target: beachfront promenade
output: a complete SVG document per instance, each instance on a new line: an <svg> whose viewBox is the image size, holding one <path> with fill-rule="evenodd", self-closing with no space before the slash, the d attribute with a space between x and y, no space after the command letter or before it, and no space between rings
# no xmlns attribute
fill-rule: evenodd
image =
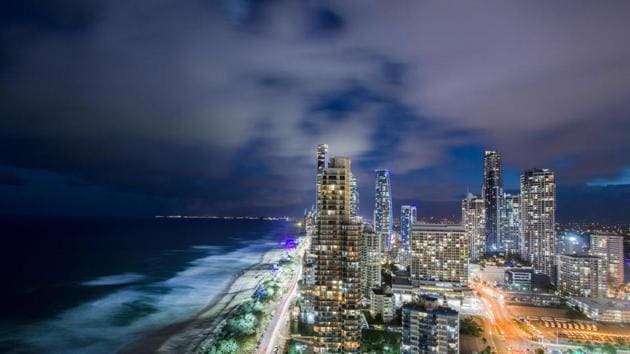
<svg viewBox="0 0 630 354"><path fill-rule="evenodd" d="M304 251L309 247L306 245L300 245L299 253L299 257L296 263L296 269L290 282L288 287L288 291L283 295L276 307L272 318L269 322L261 339L260 344L256 353L259 354L272 354L275 347L277 346L281 349L277 352L282 352L282 348L286 341L286 338L282 338L282 329L283 327L289 319L289 310L297 294L298 287L297 285L302 273Z"/></svg>
<svg viewBox="0 0 630 354"><path fill-rule="evenodd" d="M221 334L227 319L244 303L251 300L253 295L262 282L268 279L270 270L284 257L285 252L281 247L266 252L259 263L245 270L235 277L234 281L227 287L223 294L205 308L198 316L181 324L168 333L162 334L160 338L154 338L155 342L160 344L154 346L159 353L183 353L192 354L205 353ZM288 280L280 291L282 295L280 299L274 301L272 315L265 328L257 348L257 353L273 353L274 346L282 346L285 339L281 337L282 326L287 322L290 311L290 306L293 302L297 293L297 284L302 272L302 264L303 256L307 247L306 243L300 245L296 252L298 256L294 265L292 277Z"/></svg>
<svg viewBox="0 0 630 354"><path fill-rule="evenodd" d="M234 280L218 298L207 306L197 317L184 323L180 328L167 336L156 351L160 353L203 353L208 345L221 330L226 320L235 309L246 301L251 300L253 294L274 264L277 264L283 255L283 249L274 249L265 253L259 263L243 271L240 275L236 276Z"/></svg>

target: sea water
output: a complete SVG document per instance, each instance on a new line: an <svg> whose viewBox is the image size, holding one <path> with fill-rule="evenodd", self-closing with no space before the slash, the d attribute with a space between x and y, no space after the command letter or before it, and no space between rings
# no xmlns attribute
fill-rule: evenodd
<svg viewBox="0 0 630 354"><path fill-rule="evenodd" d="M0 352L21 353L105 353L114 352L139 337L144 333L194 316L225 288L237 273L259 261L262 254L295 233L292 224L281 221L194 219L97 220L10 218L0 218L1 231L0 273L5 284L0 292Z"/></svg>

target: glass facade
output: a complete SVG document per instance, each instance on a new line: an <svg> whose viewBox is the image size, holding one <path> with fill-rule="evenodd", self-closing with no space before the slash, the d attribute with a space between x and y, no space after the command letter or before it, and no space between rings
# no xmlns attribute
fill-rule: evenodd
<svg viewBox="0 0 630 354"><path fill-rule="evenodd" d="M485 205L486 213L485 211L486 225L485 229L486 235L486 253L494 253L498 251L500 247L499 240L499 209L500 199L503 194L502 161L500 153L496 151L484 151L484 167L483 176L482 195Z"/></svg>
<svg viewBox="0 0 630 354"><path fill-rule="evenodd" d="M376 170L375 195L374 222L374 229L381 239L382 245L382 250L385 251L389 249L391 245L393 222L392 196L391 191L390 174L389 170Z"/></svg>
<svg viewBox="0 0 630 354"><path fill-rule="evenodd" d="M400 219L402 248L405 250L409 250L411 231L412 225L416 223L417 219L417 209L415 205L403 205L401 208L401 215Z"/></svg>

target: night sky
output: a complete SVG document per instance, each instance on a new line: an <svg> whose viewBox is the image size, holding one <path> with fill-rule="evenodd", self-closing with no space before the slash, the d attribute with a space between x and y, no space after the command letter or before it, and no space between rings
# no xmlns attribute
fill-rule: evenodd
<svg viewBox="0 0 630 354"><path fill-rule="evenodd" d="M184 214L299 215L314 202L315 145L327 142L332 155L350 155L361 187L361 215L371 216L375 168L391 168L396 216L401 203L418 203L420 216L458 216L459 201L468 191L480 193L483 149L497 149L503 153L506 190L518 190L518 174L525 168L546 167L555 170L558 183L558 217L559 221L594 220L630 223L630 1L489 1L479 2L365 1L282 1L140 0L136 1L10 0L0 2L0 215L149 216L156 214Z"/></svg>

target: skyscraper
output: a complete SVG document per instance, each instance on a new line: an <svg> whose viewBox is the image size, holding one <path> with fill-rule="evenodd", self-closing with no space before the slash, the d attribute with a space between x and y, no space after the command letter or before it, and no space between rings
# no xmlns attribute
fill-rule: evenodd
<svg viewBox="0 0 630 354"><path fill-rule="evenodd" d="M520 195L514 195L505 193L500 201L500 233L499 231L501 249L504 249L506 255L515 255L519 254L520 248L519 244L521 237L521 206Z"/></svg>
<svg viewBox="0 0 630 354"><path fill-rule="evenodd" d="M361 304L360 285L360 253L361 223L350 216L350 190L351 162L349 158L335 156L321 172L321 184L317 199L319 215L317 222L317 237L313 239L314 269L313 305L315 313L314 331L315 335L314 351L318 353L340 352L359 353L360 327L360 308Z"/></svg>
<svg viewBox="0 0 630 354"><path fill-rule="evenodd" d="M391 240L393 223L392 195L391 193L390 174L389 170L380 169L382 170L376 170L375 195L374 222L375 231L381 239L382 245L382 251L385 252L389 249Z"/></svg>
<svg viewBox="0 0 630 354"><path fill-rule="evenodd" d="M364 225L362 234L361 257L361 264L362 286L364 294L367 296L372 288L381 288L381 240L377 233L375 233L369 225Z"/></svg>
<svg viewBox="0 0 630 354"><path fill-rule="evenodd" d="M401 235L402 247L405 251L409 249L409 245L412 225L416 223L417 217L417 209L415 205L403 205L401 208L401 215L400 219L401 229Z"/></svg>
<svg viewBox="0 0 630 354"><path fill-rule="evenodd" d="M554 173L547 169L532 169L524 172L520 177L522 226L521 258L530 261L535 271L548 275L552 283L555 281L555 247L556 243L555 218L556 203L555 196L555 182Z"/></svg>
<svg viewBox="0 0 630 354"><path fill-rule="evenodd" d="M473 262L478 262L485 252L485 207L484 200L468 192L467 198L462 201L462 223L466 231L470 261Z"/></svg>
<svg viewBox="0 0 630 354"><path fill-rule="evenodd" d="M324 169L327 167L328 160L327 156L328 150L328 144L319 144L317 147L316 157L317 161L316 189L316 196L319 196L321 185L321 180Z"/></svg>
<svg viewBox="0 0 630 354"><path fill-rule="evenodd" d="M316 165L317 169L316 174L316 191L315 214L315 224L317 224L317 220L319 216L319 203L316 201L319 197L322 183L323 173L327 166L328 162L328 144L318 144L316 152ZM318 236L317 229L316 227L312 236L312 240L316 240ZM311 241L310 250L313 253L315 243Z"/></svg>
<svg viewBox="0 0 630 354"><path fill-rule="evenodd" d="M402 340L401 353L406 354L459 354L459 315L457 311L439 305L437 299L424 296L420 302L405 304L402 308Z"/></svg>
<svg viewBox="0 0 630 354"><path fill-rule="evenodd" d="M482 197L484 200L486 212L485 214L486 222L485 233L486 231L486 253L496 253L500 246L499 242L499 211L500 199L503 193L502 165L500 152L495 151L484 151L484 167L482 191Z"/></svg>
<svg viewBox="0 0 630 354"><path fill-rule="evenodd" d="M320 173L327 167L327 161L328 145L326 144L319 144L317 147L317 172Z"/></svg>
<svg viewBox="0 0 630 354"><path fill-rule="evenodd" d="M596 234L591 236L590 249L590 255L601 257L604 261L604 265L606 269L607 277L606 281L611 292L612 296L615 290L624 284L624 269L623 236Z"/></svg>
<svg viewBox="0 0 630 354"><path fill-rule="evenodd" d="M350 209L351 217L356 217L358 216L359 208L359 194L358 181L354 173L351 177L350 185L351 191L350 189L351 194L350 196L351 200Z"/></svg>
<svg viewBox="0 0 630 354"><path fill-rule="evenodd" d="M468 281L468 246L464 227L457 225L435 224L416 224L412 227L411 240L411 249L412 253L411 270L412 285L424 282L442 282L457 283L461 285L466 285Z"/></svg>

